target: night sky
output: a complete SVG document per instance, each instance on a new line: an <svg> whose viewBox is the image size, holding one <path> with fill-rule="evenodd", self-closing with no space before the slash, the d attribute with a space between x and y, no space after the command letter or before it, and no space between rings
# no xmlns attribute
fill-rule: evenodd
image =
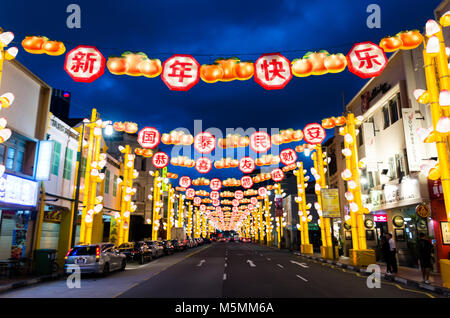
<svg viewBox="0 0 450 318"><path fill-rule="evenodd" d="M441 0L351 1L234 1L165 0L161 1L42 1L3 1L0 13L0 26L15 33L15 45L19 47L18 60L52 87L72 92L71 117L87 117L92 107L96 107L106 121L135 121L141 126L154 126L164 133L182 126L193 132L194 119L201 119L204 128L217 127L225 132L225 128L288 128L303 129L308 122L319 122L326 117L340 115L343 111L342 92L347 103L366 82L347 70L342 73L302 78L293 77L283 90L266 91L252 79L245 81L222 82L208 84L201 81L188 92L170 91L160 77L152 78L111 75L107 69L102 77L89 84L74 82L63 69L65 54L60 56L35 55L25 52L20 44L26 35L43 35L53 40L63 41L68 51L80 44L96 46L106 58L111 55L120 55L125 51L144 52L151 58L159 58L162 62L174 54L192 54L200 64L212 64L216 58L236 56L243 60L255 60L263 53L280 52L290 60L301 57L307 52L325 49L332 53L347 54L354 43L365 41L379 42L383 37L410 29L422 30L427 20L434 17L433 12ZM81 6L81 29L66 28L66 8L71 2ZM368 29L366 8L371 2L381 6L381 29ZM239 177L239 170L231 168L221 172L213 168L208 178L232 173L234 177ZM195 169L170 167L169 170L183 175L198 176ZM295 147L296 143L282 147Z"/></svg>

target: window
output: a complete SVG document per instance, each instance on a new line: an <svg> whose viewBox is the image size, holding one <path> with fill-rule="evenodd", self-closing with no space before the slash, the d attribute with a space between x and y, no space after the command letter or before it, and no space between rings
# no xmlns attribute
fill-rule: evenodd
<svg viewBox="0 0 450 318"><path fill-rule="evenodd" d="M80 170L83 177L84 177L84 176L86 169L86 163L87 159L86 157L82 157L81 162L81 170Z"/></svg>
<svg viewBox="0 0 450 318"><path fill-rule="evenodd" d="M141 169L142 171L146 171L146 158L142 158L141 161Z"/></svg>
<svg viewBox="0 0 450 318"><path fill-rule="evenodd" d="M113 182L113 196L116 196L117 192L117 177L118 176L114 175Z"/></svg>
<svg viewBox="0 0 450 318"><path fill-rule="evenodd" d="M71 180L72 166L73 155L74 151L72 149L68 148L66 148L65 159L64 169L63 178L67 180Z"/></svg>
<svg viewBox="0 0 450 318"><path fill-rule="evenodd" d="M54 142L53 151L52 164L51 173L54 175L58 176L60 159L61 145L61 144L55 141Z"/></svg>
<svg viewBox="0 0 450 318"><path fill-rule="evenodd" d="M104 191L107 195L109 193L109 189L110 177L110 171L107 169L106 168L105 175L105 186Z"/></svg>
<svg viewBox="0 0 450 318"><path fill-rule="evenodd" d="M24 151L20 150L17 150L16 158L15 162L15 166L14 170L18 172L22 172L23 162L24 155Z"/></svg>
<svg viewBox="0 0 450 318"><path fill-rule="evenodd" d="M5 156L5 149L6 149L5 145L1 144L0 147L0 164L4 164Z"/></svg>
<svg viewBox="0 0 450 318"><path fill-rule="evenodd" d="M16 151L15 148L13 148L9 147L7 152L6 167L8 169L13 170L14 165L15 151Z"/></svg>
<svg viewBox="0 0 450 318"><path fill-rule="evenodd" d="M391 124L396 123L399 118L398 105L397 100L397 96L389 101L390 116L390 120Z"/></svg>
<svg viewBox="0 0 450 318"><path fill-rule="evenodd" d="M397 154L396 156L395 154L396 167L396 171L398 178L400 178L406 175L405 170L405 162L403 154Z"/></svg>
<svg viewBox="0 0 450 318"><path fill-rule="evenodd" d="M391 157L388 162L389 168L389 177L392 179L396 179L397 177L397 171L396 167L395 160L393 157Z"/></svg>
<svg viewBox="0 0 450 318"><path fill-rule="evenodd" d="M389 109L388 106L384 106L382 110L383 113L384 127L383 129L385 129L389 127L390 125L389 113Z"/></svg>

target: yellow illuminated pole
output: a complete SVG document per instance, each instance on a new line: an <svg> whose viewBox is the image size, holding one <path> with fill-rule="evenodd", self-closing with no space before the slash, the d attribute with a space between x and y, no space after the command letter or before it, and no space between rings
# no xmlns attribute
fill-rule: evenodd
<svg viewBox="0 0 450 318"><path fill-rule="evenodd" d="M205 238L206 238L206 232L207 228L206 221L206 216L205 212L202 212L202 237Z"/></svg>
<svg viewBox="0 0 450 318"><path fill-rule="evenodd" d="M134 203L132 207L131 199L135 192L136 191L133 187L133 179L136 175L134 172L134 163L135 155L131 153L131 147L127 144L124 148L121 147L121 151L124 155L124 158L122 166L122 176L123 178L120 184L120 196L121 200L120 211L119 225L118 236L118 245L128 242L129 238L130 215L135 209Z"/></svg>
<svg viewBox="0 0 450 318"><path fill-rule="evenodd" d="M283 221L281 216L276 216L277 233L278 243L278 248L282 248L281 247L282 230L283 231L282 225ZM275 187L275 197L281 197L281 188L280 184L276 184Z"/></svg>
<svg viewBox="0 0 450 318"><path fill-rule="evenodd" d="M258 211L259 227L260 235L259 233L259 238L260 244L263 244L264 242L264 231L263 214L263 206L262 202L258 201Z"/></svg>
<svg viewBox="0 0 450 318"><path fill-rule="evenodd" d="M168 191L168 208L166 226L166 239L171 241L172 218L173 220L173 205L174 197L173 199L174 193L174 189L173 189L171 184L169 182Z"/></svg>
<svg viewBox="0 0 450 318"><path fill-rule="evenodd" d="M200 233L200 212L198 207L196 207L194 208L195 212L195 223L194 238L198 238Z"/></svg>
<svg viewBox="0 0 450 318"><path fill-rule="evenodd" d="M181 193L179 193L178 212L178 226L179 228L183 228L183 211L184 203L183 196L185 196Z"/></svg>
<svg viewBox="0 0 450 318"><path fill-rule="evenodd" d="M265 211L266 229L266 240L267 246L271 246L272 236L271 230L272 232L271 219L269 205L269 199L267 194L264 199Z"/></svg>
<svg viewBox="0 0 450 318"><path fill-rule="evenodd" d="M309 240L309 231L308 222L310 222L313 217L309 216L308 207L306 200L306 183L309 179L309 176L305 176L306 170L304 170L303 162L297 162L298 170L294 171L294 175L297 177L297 186L298 194L297 201L299 208L299 227L301 234L301 253L306 254L313 254L313 247Z"/></svg>
<svg viewBox="0 0 450 318"><path fill-rule="evenodd" d="M193 218L192 209L192 204L191 199L188 203L188 222L187 231L187 235L192 238L193 237L192 234L193 223L192 216Z"/></svg>
<svg viewBox="0 0 450 318"><path fill-rule="evenodd" d="M159 172L157 169L154 173L154 183L153 187L154 191L153 200L153 210L152 231L152 239L153 241L157 240L157 236L158 232L160 215L159 216L160 206L160 201L159 203L160 195L160 188L161 184L160 181Z"/></svg>

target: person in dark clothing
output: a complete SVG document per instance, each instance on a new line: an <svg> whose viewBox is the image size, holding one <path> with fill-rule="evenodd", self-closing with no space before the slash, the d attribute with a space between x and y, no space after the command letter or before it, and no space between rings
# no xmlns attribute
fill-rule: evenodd
<svg viewBox="0 0 450 318"><path fill-rule="evenodd" d="M392 234L388 233L387 234L387 238L389 246L389 254L390 262L392 269L392 273L397 273L398 269L397 266L396 251L397 253L395 241L393 239Z"/></svg>
<svg viewBox="0 0 450 318"><path fill-rule="evenodd" d="M420 233L419 236L419 258L421 270L422 270L423 282L427 284L430 284L429 278L431 267L432 269L432 257L433 247L430 241L426 239L426 237L424 233Z"/></svg>
<svg viewBox="0 0 450 318"><path fill-rule="evenodd" d="M382 235L381 238L381 250L383 259L386 263L386 269L387 273L392 273L392 266L391 261L389 244L386 235Z"/></svg>

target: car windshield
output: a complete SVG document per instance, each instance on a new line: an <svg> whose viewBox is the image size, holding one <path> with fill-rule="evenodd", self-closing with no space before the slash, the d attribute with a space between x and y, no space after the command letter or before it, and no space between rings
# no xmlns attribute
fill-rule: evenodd
<svg viewBox="0 0 450 318"><path fill-rule="evenodd" d="M133 244L129 243L123 243L118 247L121 248L132 248L133 246Z"/></svg>
<svg viewBox="0 0 450 318"><path fill-rule="evenodd" d="M97 246L75 246L71 251L69 254L69 256L92 255L96 255L96 252Z"/></svg>

